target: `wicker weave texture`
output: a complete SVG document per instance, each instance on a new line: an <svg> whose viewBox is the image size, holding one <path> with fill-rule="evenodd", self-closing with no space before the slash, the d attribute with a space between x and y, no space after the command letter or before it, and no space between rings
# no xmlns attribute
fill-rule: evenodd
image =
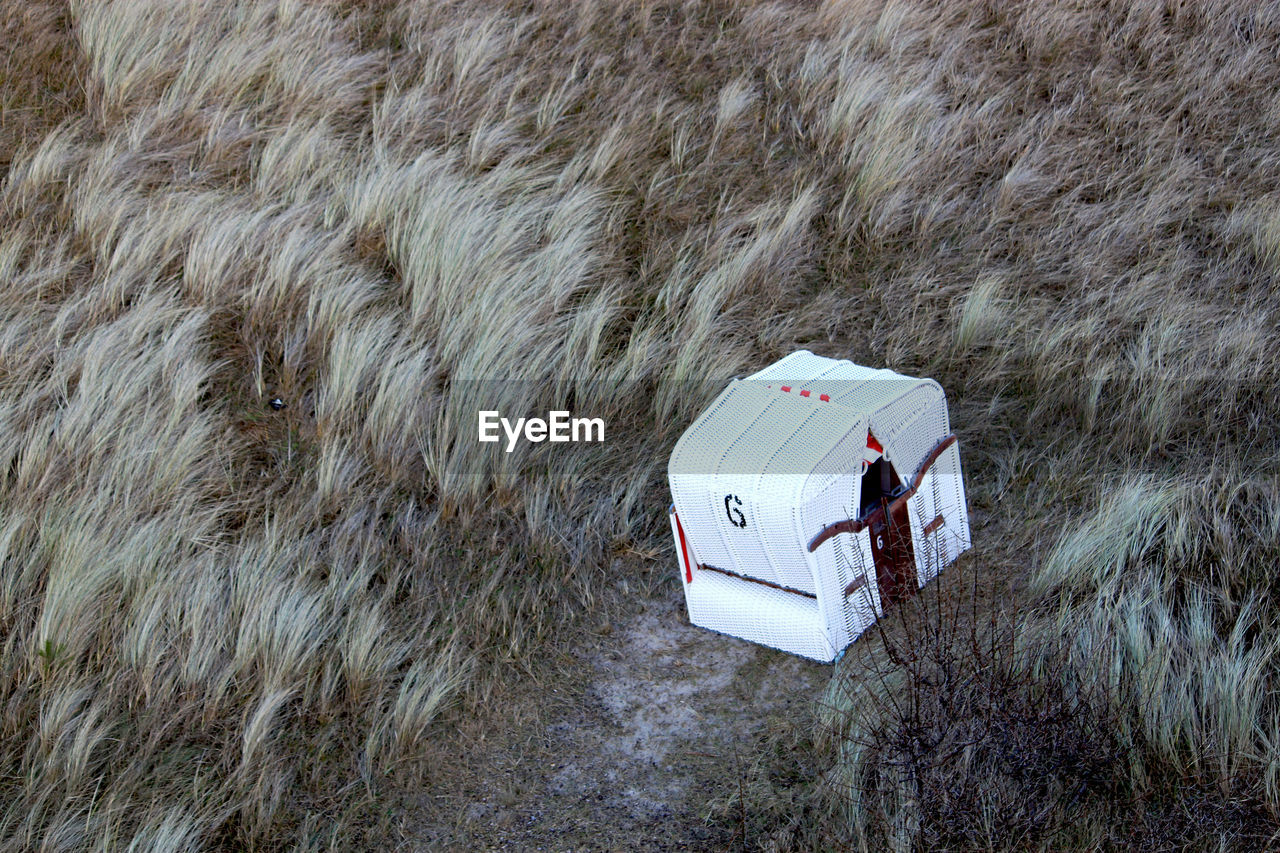
<svg viewBox="0 0 1280 853"><path fill-rule="evenodd" d="M925 476L920 487L908 502L920 587L924 585L971 546L970 528L961 471L958 444L952 444L931 466ZM937 525L930 533L923 533L932 523Z"/></svg>
<svg viewBox="0 0 1280 853"><path fill-rule="evenodd" d="M689 568L700 565L699 556L685 537L683 546L674 508L670 517L678 558L681 562L681 578L691 623L698 626L823 662L830 662L838 652L815 599L730 577L715 571L695 568L691 570L695 580L691 582Z"/></svg>
<svg viewBox="0 0 1280 853"><path fill-rule="evenodd" d="M846 409L782 393L755 382L734 382L686 432L674 450L669 470L672 496L687 537L696 543L701 562L768 582L815 594L815 581L801 546L810 520L796 515L807 493L815 500L828 494L805 486L812 479L828 481L843 474L844 491L839 504L830 506L829 512L848 512L857 485L856 476L866 438L866 419Z"/></svg>
<svg viewBox="0 0 1280 853"><path fill-rule="evenodd" d="M799 351L728 387L686 431L674 448L668 470L673 500L672 524L690 618L696 625L822 661L830 661L883 613L868 531L836 535L810 554L806 545L824 526L856 516L859 509L862 468L871 434L906 483L951 429L944 395L937 383ZM913 539L918 583L923 586L971 544L957 444L952 444L931 464L907 507Z"/></svg>

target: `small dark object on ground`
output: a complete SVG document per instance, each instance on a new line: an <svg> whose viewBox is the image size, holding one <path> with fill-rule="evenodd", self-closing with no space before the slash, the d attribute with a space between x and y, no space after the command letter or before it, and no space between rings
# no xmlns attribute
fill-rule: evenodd
<svg viewBox="0 0 1280 853"><path fill-rule="evenodd" d="M268 402L271 408L278 411L287 407L286 401L279 397L274 397Z"/></svg>

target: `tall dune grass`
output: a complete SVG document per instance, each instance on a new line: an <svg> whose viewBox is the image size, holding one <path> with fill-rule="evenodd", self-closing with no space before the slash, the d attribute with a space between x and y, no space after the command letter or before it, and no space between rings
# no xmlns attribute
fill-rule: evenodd
<svg viewBox="0 0 1280 853"><path fill-rule="evenodd" d="M1052 653L1058 677L1101 685L1082 714L1103 721L1125 758L1114 768L1121 834L1071 835L1059 806L1022 784L1008 802L1039 796L1041 824L1004 823L1005 834L977 835L982 793L957 793L969 805L949 813L896 789L877 751L849 755L846 768L871 792L898 791L900 812L855 811L859 831L906 849L947 839L994 847L1148 843L1253 849L1259 842L1252 830L1233 839L1232 818L1198 836L1191 813L1244 804L1273 822L1277 811L1270 690L1276 676L1270 572L1273 563L1276 455L1267 438L1277 426L1274 300L1267 203L1280 175L1269 153L1275 119L1270 84L1280 73L1273 54L1280 36L1263 10L1230 3L1176 8L1154 3L1104 6L889 3L831 8L843 34L825 52L841 70L830 80L826 149L841 162L847 185L839 210L886 294L884 353L930 370L951 388L964 388L973 429L1024 461L1021 472L994 459L999 490L974 494L981 504L1016 496L1005 527L1042 525L1022 541L1047 549L1046 559L1017 555L1033 574L1029 599L1048 606L1028 627L1071 642ZM1000 708L1015 715L1039 691L1044 669L1008 664L1015 686ZM880 720L902 720L897 710L854 700L850 713ZM941 702L928 679L905 693ZM1187 783L1184 794L1170 793L1168 779ZM954 784L971 777L956 766Z"/></svg>
<svg viewBox="0 0 1280 853"><path fill-rule="evenodd" d="M1033 576L1026 598L1046 606L1025 632L1058 631L1078 642L1061 664L1089 685L1109 661L1097 714L1140 747L1112 782L1129 792L1180 774L1271 815L1278 806L1271 590L1275 513L1277 171L1275 17L1246 4L877 3L468 3L120 2L1 4L11 53L0 89L0 473L0 840L7 849L174 849L377 846L386 816L377 799L428 768L420 759L459 708L472 707L611 595L602 568L621 549L663 549L661 468L672 441L721 383L799 346L937 377L950 391L974 501L1013 545L984 552L1000 574ZM497 450L474 440L478 409L532 416L567 404L610 425L605 448ZM902 813L900 845L923 844L929 817ZM850 749L838 772L873 780L878 766ZM1008 702L1047 695L1011 676ZM864 809L852 829L870 839L882 831ZM893 737L892 714L868 730Z"/></svg>

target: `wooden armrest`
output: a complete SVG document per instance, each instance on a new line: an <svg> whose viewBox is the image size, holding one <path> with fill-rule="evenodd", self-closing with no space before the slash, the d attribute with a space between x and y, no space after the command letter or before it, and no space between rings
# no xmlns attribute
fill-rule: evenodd
<svg viewBox="0 0 1280 853"><path fill-rule="evenodd" d="M848 519L825 526L809 543L807 550L811 553L827 540L841 533L860 533L877 513L883 512L883 507L879 507L862 519ZM954 432L940 441L922 462L912 479L910 487L903 493L894 499L893 504L908 500L918 490L928 470L945 451L959 439Z"/></svg>

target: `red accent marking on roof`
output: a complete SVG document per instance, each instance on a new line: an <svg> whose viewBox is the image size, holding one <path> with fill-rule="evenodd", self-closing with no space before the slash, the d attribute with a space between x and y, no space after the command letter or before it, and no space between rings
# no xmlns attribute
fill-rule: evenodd
<svg viewBox="0 0 1280 853"><path fill-rule="evenodd" d="M790 392L792 387L788 386L784 386L786 385L780 387L783 392Z"/></svg>
<svg viewBox="0 0 1280 853"><path fill-rule="evenodd" d="M810 396L810 391L806 389L800 392L800 396L805 397L807 397L806 398Z"/></svg>
<svg viewBox="0 0 1280 853"><path fill-rule="evenodd" d="M691 566L691 562L688 556L686 538L677 513L673 513L675 519L681 547L681 555L683 559L686 576L686 582L691 583L693 579Z"/></svg>
<svg viewBox="0 0 1280 853"><path fill-rule="evenodd" d="M877 452L883 453L883 447L873 434L869 430L867 441L867 447Z"/></svg>
<svg viewBox="0 0 1280 853"><path fill-rule="evenodd" d="M829 402L830 399L829 395L824 393L820 395L819 399L824 402Z"/></svg>

